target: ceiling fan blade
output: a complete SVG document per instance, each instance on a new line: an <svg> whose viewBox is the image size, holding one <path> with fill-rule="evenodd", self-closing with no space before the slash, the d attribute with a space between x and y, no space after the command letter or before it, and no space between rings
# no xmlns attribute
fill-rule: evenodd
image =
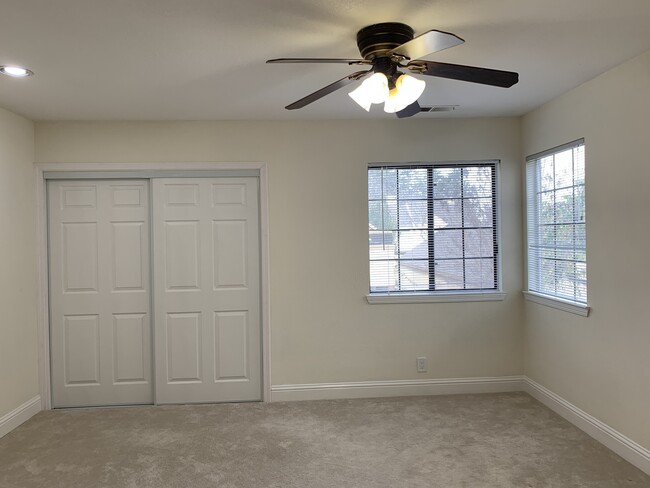
<svg viewBox="0 0 650 488"><path fill-rule="evenodd" d="M410 117L416 114L421 112L421 108L418 102L416 101L409 105L405 108L400 111L396 112L397 117L400 118L405 118Z"/></svg>
<svg viewBox="0 0 650 488"><path fill-rule="evenodd" d="M356 72L320 89L293 103L285 107L288 110L292 110L301 108L316 101L325 96L351 83L361 79L373 70L369 70L367 71L362 71Z"/></svg>
<svg viewBox="0 0 650 488"><path fill-rule="evenodd" d="M440 51L466 42L454 34L436 30L430 30L395 48L387 53L388 55L397 54L412 60L418 59L432 53Z"/></svg>
<svg viewBox="0 0 650 488"><path fill-rule="evenodd" d="M355 64L370 64L372 63L363 59L350 59L328 58L278 58L276 59L271 59L266 61L267 64L288 63L339 63L352 65Z"/></svg>
<svg viewBox="0 0 650 488"><path fill-rule="evenodd" d="M429 61L419 60L417 61L408 63L407 67L415 72L426 75L470 82L494 86L507 88L512 86L518 82L519 76L517 72L504 71L486 68Z"/></svg>

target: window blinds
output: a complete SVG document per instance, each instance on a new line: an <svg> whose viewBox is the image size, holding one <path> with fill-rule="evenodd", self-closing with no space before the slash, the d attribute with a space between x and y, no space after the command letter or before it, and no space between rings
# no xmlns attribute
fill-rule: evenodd
<svg viewBox="0 0 650 488"><path fill-rule="evenodd" d="M528 287L530 291L570 301L579 304L587 304L585 186L585 148L583 139L527 158L526 178L527 182L527 226Z"/></svg>
<svg viewBox="0 0 650 488"><path fill-rule="evenodd" d="M409 165L370 165L368 173L369 246L370 268L370 293L382 293L496 290L499 282L497 260L498 253L496 196L497 186L497 161L413 164Z"/></svg>

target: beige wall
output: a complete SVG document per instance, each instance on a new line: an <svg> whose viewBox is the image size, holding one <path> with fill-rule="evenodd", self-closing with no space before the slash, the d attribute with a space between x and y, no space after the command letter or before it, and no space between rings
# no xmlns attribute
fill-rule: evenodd
<svg viewBox="0 0 650 488"><path fill-rule="evenodd" d="M379 122L248 122L36 123L36 162L264 161L269 166L271 310L272 320L272 385L351 381L495 376L522 374L521 223L520 119L506 119L418 120ZM504 302L368 305L365 300L368 287L367 210L367 163L372 161L435 160L467 160L497 158L502 160L502 212L504 288L508 295ZM428 356L429 374L416 374L415 356Z"/></svg>
<svg viewBox="0 0 650 488"><path fill-rule="evenodd" d="M522 131L524 154L531 154L582 137L586 145L586 190L588 289L588 301L593 310L588 319L532 303L526 303L525 370L527 375L597 418L646 447L650 448L650 322L647 309L650 293L650 128L650 51L557 98L524 117Z"/></svg>
<svg viewBox="0 0 650 488"><path fill-rule="evenodd" d="M0 108L0 311L0 413L0 418L39 394L37 355L36 301L36 253L33 163L34 134L32 122Z"/></svg>

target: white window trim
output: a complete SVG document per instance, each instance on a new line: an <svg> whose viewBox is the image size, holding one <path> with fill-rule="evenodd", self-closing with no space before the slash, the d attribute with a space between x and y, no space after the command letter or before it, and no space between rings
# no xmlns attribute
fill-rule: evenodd
<svg viewBox="0 0 650 488"><path fill-rule="evenodd" d="M434 162L441 164L463 164L475 162L480 163L487 161L495 162L496 218L496 235L499 252L497 256L497 289L482 291L463 291L459 290L447 291L433 291L389 293L376 292L366 294L366 300L368 304L401 304L424 303L448 303L467 302L504 301L507 296L502 287L503 274L502 257L502 225L501 202L501 159L495 159L477 160L441 161ZM415 162L395 162L389 164L397 166L410 166ZM368 168L376 165L379 163L369 163Z"/></svg>
<svg viewBox="0 0 650 488"><path fill-rule="evenodd" d="M587 305L577 303L551 296L529 291L523 291L524 297L526 300L549 307L586 317L589 315L591 308Z"/></svg>
<svg viewBox="0 0 650 488"><path fill-rule="evenodd" d="M591 309L587 304L580 303L550 295L544 294L528 289L522 291L524 298L528 301L581 316L588 317ZM528 288L529 278L529 267L528 244L527 236L530 223L527 217L527 202L528 196L526 193L527 188L526 169L524 169L524 189L526 206L524 207L525 223L524 235L526 236L526 249L524 253L525 261L525 284ZM585 139L581 138L574 141L530 155L526 157L525 164L532 160L541 158L546 156L580 144L585 144Z"/></svg>
<svg viewBox="0 0 650 488"><path fill-rule="evenodd" d="M487 291L485 292L436 292L435 294L430 292L412 293L393 293L389 294L375 293L366 295L366 299L369 304L390 304L431 303L472 302L495 301L501 301L505 299L506 293L499 291Z"/></svg>

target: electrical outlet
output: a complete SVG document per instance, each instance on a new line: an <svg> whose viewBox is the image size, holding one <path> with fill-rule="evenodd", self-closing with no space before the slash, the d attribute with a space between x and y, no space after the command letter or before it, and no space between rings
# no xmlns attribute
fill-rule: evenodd
<svg viewBox="0 0 650 488"><path fill-rule="evenodd" d="M427 358L425 357L418 357L416 358L417 368L417 372L420 373L426 373L427 371Z"/></svg>

